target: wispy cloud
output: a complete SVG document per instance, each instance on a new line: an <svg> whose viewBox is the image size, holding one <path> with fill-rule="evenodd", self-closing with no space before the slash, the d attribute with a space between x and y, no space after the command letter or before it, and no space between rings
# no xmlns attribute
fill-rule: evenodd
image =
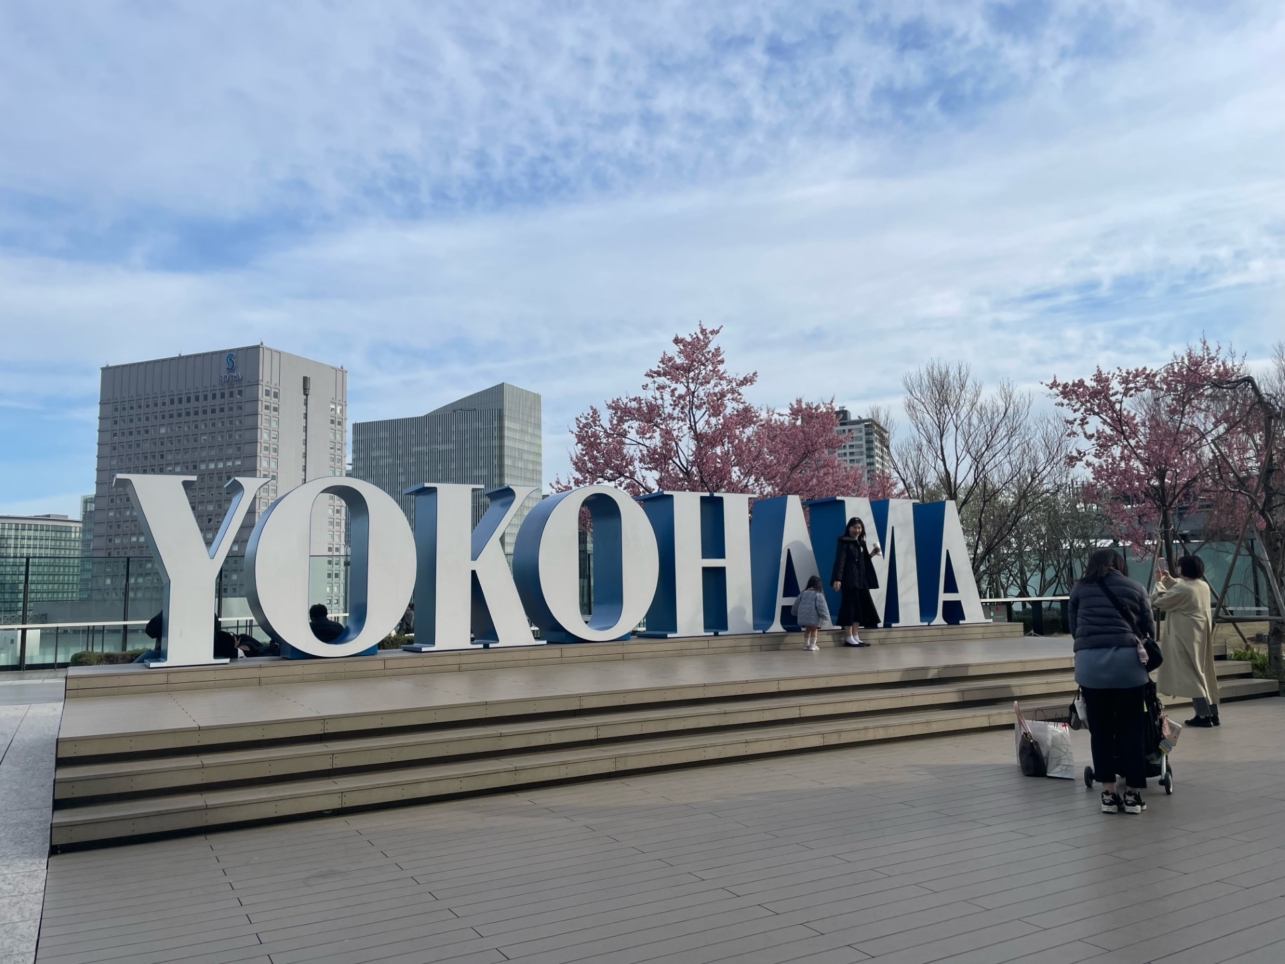
<svg viewBox="0 0 1285 964"><path fill-rule="evenodd" d="M585 405L633 388L669 337L702 321L724 325L732 364L761 371L758 401L778 404L798 393L856 403L894 398L902 371L931 356L968 359L982 375L1029 384L1103 363L1159 359L1203 330L1258 356L1279 336L1285 252L1283 17L1267 2L1208 8L1140 2L1125 4L850 4L487 6L313 4L182 7L7 5L0 13L0 123L21 134L0 156L0 311L11 378L0 386L0 429L20 441L96 397L98 364L261 341L349 367L353 419L415 413L503 378L545 394L547 476L565 470L565 427ZM0 498L20 501L91 482L91 439L67 430L67 451L5 473Z"/></svg>

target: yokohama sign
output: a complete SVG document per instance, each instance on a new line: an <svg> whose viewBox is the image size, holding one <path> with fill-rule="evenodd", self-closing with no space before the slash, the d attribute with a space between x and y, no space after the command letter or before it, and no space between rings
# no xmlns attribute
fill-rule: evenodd
<svg viewBox="0 0 1285 964"><path fill-rule="evenodd" d="M530 511L516 535L511 569L499 538L534 487L507 487L487 492L491 504L475 528L471 523L472 496L481 486L430 483L415 488L415 530L391 497L366 481L326 477L301 485L278 498L261 516L247 545L248 600L260 627L281 643L313 657L345 657L369 651L395 627L411 599L416 603L416 650L465 650L472 646L607 641L626 637L645 620L647 634L675 637L791 630L789 606L810 575L829 576L837 539L849 517L859 517L883 552L873 560L881 587L871 593L886 627L984 621L955 504L839 497L802 504L795 495L758 500L750 513L750 495L662 492L635 500L611 486L590 486L547 497ZM217 575L256 493L267 479L237 478L227 484L233 500L221 527L208 548L186 500L191 476L121 474L114 481L131 493L165 586L164 659L154 667L218 664L211 654L210 625ZM308 624L309 547L313 506L322 495L336 495L348 505L352 548L347 630L331 644L315 639ZM593 519L592 615L581 614L578 522L583 508Z"/></svg>

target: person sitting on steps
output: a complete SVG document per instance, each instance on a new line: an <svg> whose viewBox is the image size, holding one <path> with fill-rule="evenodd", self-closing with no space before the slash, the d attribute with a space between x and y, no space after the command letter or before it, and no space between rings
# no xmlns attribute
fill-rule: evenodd
<svg viewBox="0 0 1285 964"><path fill-rule="evenodd" d="M309 625L315 637L324 642L331 643L344 632L344 626L340 623L329 618L328 609L324 604L317 603L309 608Z"/></svg>
<svg viewBox="0 0 1285 964"><path fill-rule="evenodd" d="M154 648L140 654L133 662L137 663L147 663L163 661L164 654L160 648L160 643L163 633L164 611L162 610L150 619L145 627L144 634L154 641ZM220 621L216 614L214 618L212 654L215 659L237 659L240 654L235 636L221 629Z"/></svg>

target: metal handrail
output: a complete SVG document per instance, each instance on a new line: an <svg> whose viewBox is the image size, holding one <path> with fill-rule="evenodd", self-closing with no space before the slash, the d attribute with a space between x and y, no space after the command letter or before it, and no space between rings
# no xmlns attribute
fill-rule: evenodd
<svg viewBox="0 0 1285 964"><path fill-rule="evenodd" d="M29 629L59 629L72 628L145 626L151 619L147 620L99 620L83 622L0 624L0 631ZM217 617L220 623L235 623L246 622L257 623L253 616L242 616L240 617ZM347 617L348 612L329 613L330 618Z"/></svg>
<svg viewBox="0 0 1285 964"><path fill-rule="evenodd" d="M80 622L8 624L0 624L0 630L45 629L53 629L99 627L113 627L146 625L149 620L98 620L100 621Z"/></svg>
<svg viewBox="0 0 1285 964"><path fill-rule="evenodd" d="M1057 595L1054 596L1012 597L988 598L980 600L983 604L998 604L1023 602L1069 601L1069 595Z"/></svg>

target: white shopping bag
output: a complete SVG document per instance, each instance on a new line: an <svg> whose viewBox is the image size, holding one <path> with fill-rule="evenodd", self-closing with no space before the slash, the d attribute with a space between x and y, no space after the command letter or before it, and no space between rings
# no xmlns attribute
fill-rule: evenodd
<svg viewBox="0 0 1285 964"><path fill-rule="evenodd" d="M1059 779L1075 779L1075 768L1069 726L1063 723L1052 723L1040 720L1029 720L1026 724L1044 756L1047 766L1047 777ZM1021 730L1020 724L1015 733L1015 741L1020 748Z"/></svg>

